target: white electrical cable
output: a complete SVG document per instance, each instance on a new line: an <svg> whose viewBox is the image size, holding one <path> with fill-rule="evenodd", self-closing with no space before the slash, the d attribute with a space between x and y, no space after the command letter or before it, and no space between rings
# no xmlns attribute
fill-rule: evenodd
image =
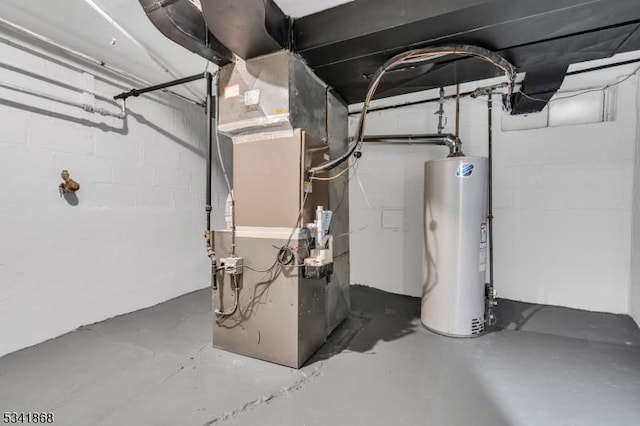
<svg viewBox="0 0 640 426"><path fill-rule="evenodd" d="M632 77L640 72L640 67L637 67L633 72L613 82L600 87L584 90L570 95L551 98L550 100L546 100L534 97L527 94L521 91L517 93L531 100L541 102L549 103L562 100L581 96L589 93L602 91L618 85L628 80Z"/></svg>
<svg viewBox="0 0 640 426"><path fill-rule="evenodd" d="M136 46L145 52L153 62L163 69L162 70L170 75L174 78L179 78L178 74L165 64L161 58L151 49L139 41L125 29L121 26L106 12L92 0L84 0L84 2L97 12L99 15L128 39ZM204 99L196 92L187 86L184 87L202 103L204 102Z"/></svg>
<svg viewBox="0 0 640 426"><path fill-rule="evenodd" d="M94 90L84 89L73 84L59 80L48 77L47 76L47 80L55 84L77 92L85 93L93 96L98 99L101 99L107 101L112 102L114 101L113 96L108 95L98 92ZM25 74L35 75L39 76L39 74L10 62L0 61L0 67L6 68L16 72L19 72Z"/></svg>
<svg viewBox="0 0 640 426"><path fill-rule="evenodd" d="M232 258L235 256L236 244L236 231L235 196L230 181L222 156L220 144L219 132L218 128L219 124L219 118L220 114L219 107L220 104L217 94L215 100L216 104L215 118L213 119L215 126L213 130L215 134L216 147L218 160L222 171L231 201L231 231L232 235L231 240L231 249L229 254ZM216 78L216 94L219 93L219 73L217 70L215 74Z"/></svg>
<svg viewBox="0 0 640 426"><path fill-rule="evenodd" d="M217 111L216 116L214 120L215 126L214 133L215 131L215 139L216 143L218 160L226 183L227 188L231 197L234 202L235 200L230 182L229 176L224 163L221 152L218 128L218 123L219 111ZM216 98L216 104L218 104L218 100Z"/></svg>
<svg viewBox="0 0 640 426"><path fill-rule="evenodd" d="M46 37L20 26L10 22L0 17L0 27L6 30L13 32L19 36L31 39L46 45L46 49L33 46L28 47L21 43L20 46L34 53L44 55L50 59L61 60L51 55L51 50L56 50L81 62L88 63L97 66L128 80L148 86L152 86L152 83L128 72L108 64L102 61L57 43ZM202 106L202 103L179 94L170 90L165 90L166 92L196 105ZM116 87L127 88L122 83L102 76L103 80ZM83 68L65 61L65 65L80 72L86 72ZM0 41L8 45L16 44L15 40L9 39L4 37L0 37Z"/></svg>
<svg viewBox="0 0 640 426"><path fill-rule="evenodd" d="M352 170L352 175L349 180L355 177L368 209L368 214L369 212L367 223L362 227L354 231L344 233L334 237L334 241L340 238L353 235L361 232L365 230L370 226L372 217L373 209L364 187L360 178L357 172L357 164ZM346 192L348 189L348 184L345 190Z"/></svg>

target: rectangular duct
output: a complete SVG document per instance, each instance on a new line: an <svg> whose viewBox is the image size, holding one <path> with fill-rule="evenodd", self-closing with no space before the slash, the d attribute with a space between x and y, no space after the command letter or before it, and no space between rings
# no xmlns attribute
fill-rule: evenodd
<svg viewBox="0 0 640 426"><path fill-rule="evenodd" d="M219 130L232 137L237 137L284 130L302 129L318 139L327 141L327 87L296 54L286 51L282 51L246 61L240 61L221 68L219 93L220 103Z"/></svg>

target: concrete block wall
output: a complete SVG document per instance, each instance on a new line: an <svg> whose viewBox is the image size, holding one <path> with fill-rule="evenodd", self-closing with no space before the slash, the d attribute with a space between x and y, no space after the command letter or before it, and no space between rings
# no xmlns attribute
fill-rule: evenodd
<svg viewBox="0 0 640 426"><path fill-rule="evenodd" d="M639 325L640 323L640 97L636 97L636 119L634 177L633 182L633 194L631 248L631 273L629 287L629 313ZM637 79L638 88L640 86L640 75Z"/></svg>
<svg viewBox="0 0 640 426"><path fill-rule="evenodd" d="M70 331L80 326L149 306L209 285L208 264L204 246L205 136L204 108L163 93L128 100L129 113L126 120L92 114L75 107L4 89L0 90L0 212L0 356ZM113 96L134 84L93 70L89 80L83 65L64 58L34 54L28 44L0 44L0 58L16 65L29 68L36 77L2 68L2 81L78 101L85 95L41 78L37 74L78 85L88 80L95 91ZM214 226L224 227L223 205L227 192L218 169L214 163ZM61 169L67 169L81 187L75 196L62 197L58 192ZM95 105L117 112L118 105L94 99Z"/></svg>
<svg viewBox="0 0 640 426"><path fill-rule="evenodd" d="M608 122L507 132L501 130L502 113L497 98L493 113L494 137L495 282L500 297L529 302L565 306L596 311L629 313L629 287L633 184L635 153L637 79L632 78L618 86L615 104L615 120ZM355 178L351 180L351 235L352 282L369 285L396 293L421 296L421 280L423 165L425 161L448 155L445 147L372 145L367 144L357 172L373 209L368 207ZM435 133L437 127L436 104L423 104L372 113L367 121L367 134ZM487 113L486 98L464 98L461 107L461 136L466 155L487 155ZM598 87L634 71L634 67L621 67L602 71L568 77L561 90ZM453 132L455 118L454 103L450 100L445 107L448 122L446 132ZM357 117L353 116L350 123L353 130Z"/></svg>

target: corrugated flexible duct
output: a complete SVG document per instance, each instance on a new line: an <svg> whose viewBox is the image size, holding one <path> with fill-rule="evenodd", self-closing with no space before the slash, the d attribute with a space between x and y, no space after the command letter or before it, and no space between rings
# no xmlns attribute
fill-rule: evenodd
<svg viewBox="0 0 640 426"><path fill-rule="evenodd" d="M200 0L139 0L147 16L160 32L173 41L195 53L219 65L224 65L233 61L233 53L217 39L208 29L202 13Z"/></svg>

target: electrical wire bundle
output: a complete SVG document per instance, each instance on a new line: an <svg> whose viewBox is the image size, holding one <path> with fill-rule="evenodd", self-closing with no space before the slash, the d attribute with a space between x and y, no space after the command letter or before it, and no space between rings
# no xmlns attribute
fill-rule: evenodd
<svg viewBox="0 0 640 426"><path fill-rule="evenodd" d="M450 46L431 47L413 50L394 56L382 65L373 75L364 102L362 111L353 141L345 153L340 157L316 167L309 169L310 180L332 180L348 172L354 165L361 155L361 147L364 140L364 132L368 110L385 73L406 64L416 64L433 60L451 55L475 57L490 63L505 72L508 82L508 90L507 103L511 96L516 77L516 68L509 62L499 55L489 50L480 47L467 45L454 45ZM319 178L314 175L329 171L346 161L352 154L356 158L351 164L339 173L328 178Z"/></svg>

